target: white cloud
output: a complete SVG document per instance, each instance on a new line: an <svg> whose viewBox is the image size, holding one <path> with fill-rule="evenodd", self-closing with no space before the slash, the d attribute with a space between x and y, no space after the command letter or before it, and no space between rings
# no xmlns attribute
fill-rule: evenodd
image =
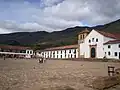
<svg viewBox="0 0 120 90"><path fill-rule="evenodd" d="M0 28L0 34L12 33L10 32L13 32L7 29Z"/></svg>
<svg viewBox="0 0 120 90"><path fill-rule="evenodd" d="M74 21L75 20L80 21L84 19L85 17L90 16L88 15L92 13L91 12L89 8L86 3L82 3L78 0L65 0L67 1L62 1L64 2L57 5L50 7L45 8L44 13L52 15L52 16L61 18L66 20L70 20Z"/></svg>
<svg viewBox="0 0 120 90"><path fill-rule="evenodd" d="M84 21L85 22L90 25L93 25L104 24L111 21L111 17L112 19L112 21L117 19L120 18L120 16L118 18L117 15L120 15L119 7L120 8L119 4L120 2L119 0L112 1L114 0L109 0L109 3L108 1L100 0L102 1L94 0L66 0L61 3L57 5L50 7L45 8L44 12L51 15L55 17L57 17L67 20L72 20L72 21L76 20L82 22Z"/></svg>
<svg viewBox="0 0 120 90"><path fill-rule="evenodd" d="M59 4L60 3L65 0L41 0L42 3L40 3L46 7L48 7Z"/></svg>
<svg viewBox="0 0 120 90"><path fill-rule="evenodd" d="M52 31L57 30L61 30L69 27L78 26L82 26L85 24L89 25L93 25L104 24L114 20L116 20L120 18L120 9L119 11L120 5L120 1L118 0L111 0L107 1L103 0L41 0L40 6L36 5L36 4L28 2L29 1L19 2L12 2L6 3L4 2L0 3L0 24L0 28L2 28L3 32L6 31L14 31L12 32L21 31L28 31L26 30L33 31L37 31L35 30L43 31L43 30L51 32ZM42 6L44 7L41 7Z"/></svg>
<svg viewBox="0 0 120 90"><path fill-rule="evenodd" d="M21 29L32 31L42 31L47 30L48 31L52 31L52 29L48 27L41 25L40 25L37 23L26 23L24 24L20 24L18 27Z"/></svg>

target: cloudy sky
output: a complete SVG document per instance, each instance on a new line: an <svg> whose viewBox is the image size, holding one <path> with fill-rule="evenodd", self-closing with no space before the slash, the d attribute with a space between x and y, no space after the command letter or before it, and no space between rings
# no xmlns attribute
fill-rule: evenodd
<svg viewBox="0 0 120 90"><path fill-rule="evenodd" d="M18 32L29 31L49 31L47 32L62 30L69 27L80 26L92 26L96 25L103 24L119 19L120 19L120 0L0 0L0 33Z"/></svg>

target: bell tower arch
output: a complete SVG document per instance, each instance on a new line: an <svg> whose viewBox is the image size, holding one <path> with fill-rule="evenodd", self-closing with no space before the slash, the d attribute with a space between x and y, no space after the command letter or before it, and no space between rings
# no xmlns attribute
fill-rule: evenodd
<svg viewBox="0 0 120 90"><path fill-rule="evenodd" d="M89 33L90 32L86 27L85 30L81 31L78 35L78 57L80 58L85 56L80 56L80 44L85 42L84 41L84 40Z"/></svg>

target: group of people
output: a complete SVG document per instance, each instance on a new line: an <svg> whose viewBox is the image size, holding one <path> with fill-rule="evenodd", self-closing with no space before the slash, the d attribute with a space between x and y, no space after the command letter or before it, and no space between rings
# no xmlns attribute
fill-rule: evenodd
<svg viewBox="0 0 120 90"><path fill-rule="evenodd" d="M39 58L39 63L43 63L46 62L46 59L42 57Z"/></svg>

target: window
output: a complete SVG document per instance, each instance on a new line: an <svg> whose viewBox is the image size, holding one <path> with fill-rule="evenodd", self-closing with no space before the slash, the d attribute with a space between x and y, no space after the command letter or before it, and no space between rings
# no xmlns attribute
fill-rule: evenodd
<svg viewBox="0 0 120 90"><path fill-rule="evenodd" d="M89 44L91 41L92 40L89 40Z"/></svg>
<svg viewBox="0 0 120 90"><path fill-rule="evenodd" d="M82 39L82 35L80 35L81 40Z"/></svg>
<svg viewBox="0 0 120 90"><path fill-rule="evenodd" d="M27 51L27 54L29 54L29 51Z"/></svg>
<svg viewBox="0 0 120 90"><path fill-rule="evenodd" d="M66 57L66 52L65 54L65 59Z"/></svg>
<svg viewBox="0 0 120 90"><path fill-rule="evenodd" d="M55 58L55 52L53 52L53 58Z"/></svg>
<svg viewBox="0 0 120 90"><path fill-rule="evenodd" d="M110 44L109 46L108 44L108 48L111 48Z"/></svg>
<svg viewBox="0 0 120 90"><path fill-rule="evenodd" d="M118 46L120 49L120 44Z"/></svg>
<svg viewBox="0 0 120 90"><path fill-rule="evenodd" d="M117 56L117 52L115 52L115 56Z"/></svg>
<svg viewBox="0 0 120 90"><path fill-rule="evenodd" d="M66 54L66 49L65 52Z"/></svg>
<svg viewBox="0 0 120 90"><path fill-rule="evenodd" d="M75 55L76 54L76 50L74 50Z"/></svg>
<svg viewBox="0 0 120 90"><path fill-rule="evenodd" d="M84 40L84 36L83 34L83 38Z"/></svg>
<svg viewBox="0 0 120 90"><path fill-rule="evenodd" d="M71 53L71 50L69 50L69 53Z"/></svg>
<svg viewBox="0 0 120 90"><path fill-rule="evenodd" d="M92 42L94 42L94 38L92 38Z"/></svg>
<svg viewBox="0 0 120 90"><path fill-rule="evenodd" d="M98 39L96 39L96 42L98 42Z"/></svg>
<svg viewBox="0 0 120 90"><path fill-rule="evenodd" d="M61 57L62 59L62 54Z"/></svg>
<svg viewBox="0 0 120 90"><path fill-rule="evenodd" d="M32 54L32 51L30 51L30 54ZM39 51L39 53L40 53L40 52Z"/></svg>
<svg viewBox="0 0 120 90"><path fill-rule="evenodd" d="M112 53L108 52L108 56L109 55Z"/></svg>
<svg viewBox="0 0 120 90"><path fill-rule="evenodd" d="M83 38L83 33L82 35L82 40Z"/></svg>
<svg viewBox="0 0 120 90"><path fill-rule="evenodd" d="M76 55L74 55L74 58L76 58Z"/></svg>

